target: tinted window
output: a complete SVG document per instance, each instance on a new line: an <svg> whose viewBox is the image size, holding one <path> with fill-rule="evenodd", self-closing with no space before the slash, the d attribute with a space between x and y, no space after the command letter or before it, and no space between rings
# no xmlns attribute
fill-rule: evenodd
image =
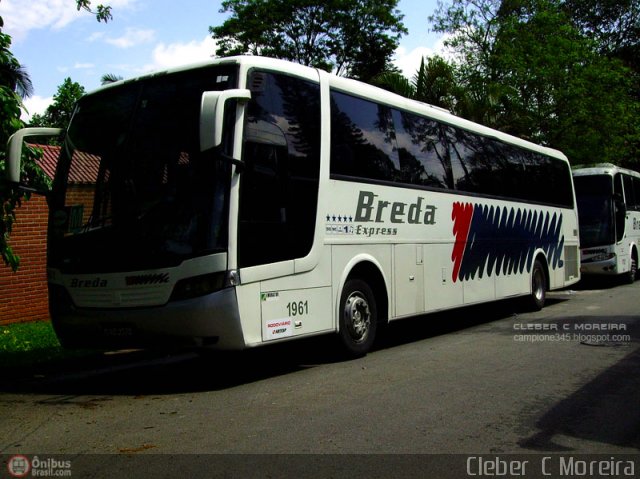
<svg viewBox="0 0 640 479"><path fill-rule="evenodd" d="M52 218L62 218L51 223L49 264L68 272L129 271L177 265L186 259L226 249L228 198L231 173L227 163L216 159L214 151L200 152L199 136L201 96L203 92L237 87L236 67L218 66L150 77L134 81L83 97L79 102L67 135L57 169L51 204ZM224 133L233 136L233 126Z"/></svg>
<svg viewBox="0 0 640 479"><path fill-rule="evenodd" d="M636 196L639 192L636 193L633 178L629 175L623 174L623 181L625 200L626 205L627 209L635 209L637 203L636 200Z"/></svg>
<svg viewBox="0 0 640 479"><path fill-rule="evenodd" d="M636 177L633 177L633 182L635 193L635 204L634 209L636 210L640 210L640 178Z"/></svg>
<svg viewBox="0 0 640 479"><path fill-rule="evenodd" d="M398 156L395 144L395 138L390 110L385 106L337 92L331 92L331 173L359 178L386 181L402 181L402 175Z"/></svg>
<svg viewBox="0 0 640 479"><path fill-rule="evenodd" d="M577 196L593 195L608 196L612 196L613 192L613 186L611 177L608 175L594 175L582 176L574 176L574 182Z"/></svg>
<svg viewBox="0 0 640 479"><path fill-rule="evenodd" d="M500 150L489 139L458 128L447 126L445 128L447 141L453 172L454 184L456 189L467 192L501 196L506 196L502 188L503 182L503 172L505 160Z"/></svg>
<svg viewBox="0 0 640 479"><path fill-rule="evenodd" d="M243 159L246 166L241 178L239 225L239 265L243 267L286 260L305 256L311 249L314 237L319 177L320 130L320 108L319 85L284 75L255 71L250 76L252 98L248 106L244 131Z"/></svg>
<svg viewBox="0 0 640 479"><path fill-rule="evenodd" d="M570 168L566 162L521 148L422 116L389 108L383 105L334 91L331 95L331 174L364 180L388 182L433 188L454 189L460 192L508 198L524 201L556 205L573 208L573 197Z"/></svg>
<svg viewBox="0 0 640 479"><path fill-rule="evenodd" d="M433 120L408 113L394 110L393 115L400 167L400 176L403 182L423 186L441 188L452 188L453 183L451 167L447 150L443 138L443 131L439 123Z"/></svg>

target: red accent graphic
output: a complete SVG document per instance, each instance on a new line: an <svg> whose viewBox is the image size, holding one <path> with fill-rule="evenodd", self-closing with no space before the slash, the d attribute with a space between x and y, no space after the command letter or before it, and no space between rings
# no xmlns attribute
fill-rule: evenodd
<svg viewBox="0 0 640 479"><path fill-rule="evenodd" d="M454 223L453 228L453 232L455 236L455 240L451 258L454 264L452 275L452 279L454 283L457 281L464 253L474 209L472 203L467 203L453 202L452 219Z"/></svg>

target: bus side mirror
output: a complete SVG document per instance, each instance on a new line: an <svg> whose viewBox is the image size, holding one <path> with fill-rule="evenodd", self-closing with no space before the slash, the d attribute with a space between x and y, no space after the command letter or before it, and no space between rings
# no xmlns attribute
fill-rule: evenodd
<svg viewBox="0 0 640 479"><path fill-rule="evenodd" d="M246 101L251 100L251 94L249 89L230 89L222 91L209 91L203 93L201 102L200 121L200 148L201 152L220 146L222 142L222 135L225 105L229 100Z"/></svg>
<svg viewBox="0 0 640 479"><path fill-rule="evenodd" d="M7 145L7 178L9 182L15 185L22 186L26 190L31 190L27 187L24 187L20 182L21 161L23 146L25 139L29 137L55 137L60 135L62 131L60 128L23 128L12 135L9 139Z"/></svg>

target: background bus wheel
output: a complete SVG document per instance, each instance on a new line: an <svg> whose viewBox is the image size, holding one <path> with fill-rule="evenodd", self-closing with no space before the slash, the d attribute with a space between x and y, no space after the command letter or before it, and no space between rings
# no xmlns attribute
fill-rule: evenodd
<svg viewBox="0 0 640 479"><path fill-rule="evenodd" d="M359 279L350 279L346 283L342 293L340 304L339 337L345 352L351 357L360 357L365 355L371 348L375 339L377 328L377 308L373 292L367 283Z"/></svg>
<svg viewBox="0 0 640 479"><path fill-rule="evenodd" d="M544 306L546 298L547 280L545 270L541 261L536 259L534 263L531 278L531 284L532 288L528 303L530 307L533 311L540 311Z"/></svg>
<svg viewBox="0 0 640 479"><path fill-rule="evenodd" d="M634 283L637 277L638 262L635 256L632 256L631 261L630 270L627 274L625 279L628 284L630 284Z"/></svg>

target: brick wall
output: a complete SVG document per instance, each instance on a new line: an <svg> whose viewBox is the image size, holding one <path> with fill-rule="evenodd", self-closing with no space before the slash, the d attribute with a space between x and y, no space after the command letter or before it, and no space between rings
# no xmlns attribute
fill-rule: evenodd
<svg viewBox="0 0 640 479"><path fill-rule="evenodd" d="M44 197L33 195L29 201L25 201L20 208L16 210L16 219L10 239L14 252L20 256L20 267L16 273L0 262L0 325L8 323L49 319L46 267L46 235L48 216L48 207ZM66 200L66 206L84 205L82 223L87 222L92 211L94 186L90 185L74 185L69 188Z"/></svg>
<svg viewBox="0 0 640 479"><path fill-rule="evenodd" d="M16 212L16 218L10 240L15 253L21 257L21 263L18 272L14 273L0 261L0 325L16 322L49 319L46 274L46 235L48 208L44 196L33 195L29 201L25 201Z"/></svg>

